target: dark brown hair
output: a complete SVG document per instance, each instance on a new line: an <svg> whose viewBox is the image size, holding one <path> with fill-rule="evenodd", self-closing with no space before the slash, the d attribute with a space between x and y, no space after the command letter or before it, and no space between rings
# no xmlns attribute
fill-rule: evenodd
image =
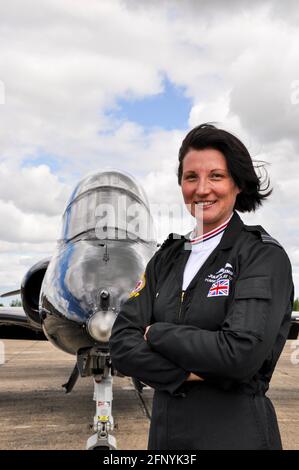
<svg viewBox="0 0 299 470"><path fill-rule="evenodd" d="M260 174L263 169L264 177L257 175L250 155L244 144L236 137L232 134L209 123L204 123L191 130L186 136L183 141L179 151L178 183L181 185L183 169L183 160L190 149L201 150L209 148L215 149L221 152L225 158L229 172L241 192L237 195L234 209L243 212L255 211L272 192L272 188L267 192L271 183L265 167L265 162L256 162L256 168Z"/></svg>

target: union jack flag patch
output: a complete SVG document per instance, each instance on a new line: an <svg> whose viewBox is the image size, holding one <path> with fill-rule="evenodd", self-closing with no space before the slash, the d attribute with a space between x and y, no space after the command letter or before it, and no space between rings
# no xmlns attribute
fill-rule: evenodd
<svg viewBox="0 0 299 470"><path fill-rule="evenodd" d="M222 296L228 296L229 294L229 279L220 279L213 283L208 293L207 297Z"/></svg>

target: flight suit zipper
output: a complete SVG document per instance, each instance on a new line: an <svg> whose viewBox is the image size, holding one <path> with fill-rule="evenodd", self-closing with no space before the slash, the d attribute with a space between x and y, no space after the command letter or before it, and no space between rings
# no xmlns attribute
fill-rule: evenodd
<svg viewBox="0 0 299 470"><path fill-rule="evenodd" d="M185 291L182 291L181 294L180 302L180 306L178 316L178 320L180 320L181 316L182 307L185 293Z"/></svg>

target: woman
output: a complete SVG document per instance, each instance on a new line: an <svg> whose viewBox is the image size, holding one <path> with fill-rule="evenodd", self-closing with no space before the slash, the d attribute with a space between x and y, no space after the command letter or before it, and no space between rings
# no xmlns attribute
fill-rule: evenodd
<svg viewBox="0 0 299 470"><path fill-rule="evenodd" d="M293 286L290 262L283 248L260 226L245 226L236 212L254 211L271 192L261 194L261 182L254 170L250 156L244 145L232 134L208 124L203 124L190 131L183 141L179 154L178 179L186 205L196 219L196 227L189 237L170 236L148 263L143 281L124 305L115 322L110 342L113 365L123 374L137 378L155 389L148 449L281 449L281 441L273 404L265 395L276 364L287 338L293 302Z"/></svg>

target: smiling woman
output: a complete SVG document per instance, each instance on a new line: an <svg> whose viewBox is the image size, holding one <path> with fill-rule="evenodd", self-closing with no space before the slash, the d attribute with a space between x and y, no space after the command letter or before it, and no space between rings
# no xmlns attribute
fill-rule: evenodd
<svg viewBox="0 0 299 470"><path fill-rule="evenodd" d="M255 211L270 194L268 177L264 182L257 176L250 155L242 142L230 133L209 124L203 124L190 131L182 143L179 153L178 179L186 207L196 219L195 229L186 236L171 234L147 265L142 288L124 304L114 324L110 340L111 354L115 368L124 374L135 377L155 389L148 449L187 449L194 450L229 449L281 449L281 439L273 405L266 395L273 372L288 335L293 301L293 287L291 267L288 257L282 246L261 227L244 225L237 212Z"/></svg>
<svg viewBox="0 0 299 470"><path fill-rule="evenodd" d="M229 173L224 155L220 151L213 149L208 149L198 150L190 149L184 158L183 173L181 183L182 191L185 203L191 213L203 226L203 233L210 231L220 225L231 215L236 201L236 197L240 190Z"/></svg>

